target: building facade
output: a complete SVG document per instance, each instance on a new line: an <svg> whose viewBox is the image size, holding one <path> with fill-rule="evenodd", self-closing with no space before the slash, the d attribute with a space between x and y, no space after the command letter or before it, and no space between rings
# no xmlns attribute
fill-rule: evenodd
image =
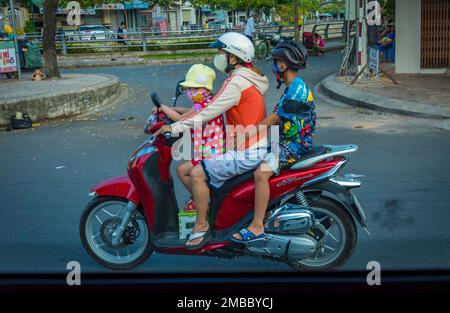
<svg viewBox="0 0 450 313"><path fill-rule="evenodd" d="M198 7L194 7L187 1L181 1L170 7L162 7L158 5L149 6L149 2L141 0L128 0L130 1L101 4L91 7L82 7L80 13L81 25L102 25L116 32L121 22L125 22L129 30L142 30L147 31L161 28L161 23L167 25L164 27L172 30L189 29L199 27L204 27L206 20L212 27L221 28L230 28L243 27L247 21L250 11L242 10L231 11L218 9L212 9L208 6ZM32 24L34 31L41 32L43 24L43 7L42 0L30 0L29 6L22 7L17 3L15 11L16 15L17 28L24 29L28 21ZM59 7L56 13L57 29L76 29L76 27L68 25L66 21L69 10L63 7ZM272 14L262 14L259 19L264 22L268 22L272 21ZM0 8L7 21L9 16L9 7Z"/></svg>
<svg viewBox="0 0 450 313"><path fill-rule="evenodd" d="M394 20L395 34L394 46L395 48L395 72L401 74L413 74L444 73L449 72L450 64L450 0L395 0L395 16ZM367 62L367 47L368 43L366 34L367 28L366 23L361 23L360 14L367 15L369 8L373 8L372 4L377 1L369 0L346 0L346 19L352 21L356 21L357 29L357 46L359 55L357 55L359 69L363 67ZM362 36L358 36L359 32L359 28L362 28ZM360 10L361 5L366 8Z"/></svg>
<svg viewBox="0 0 450 313"><path fill-rule="evenodd" d="M450 67L450 0L396 0L395 27L396 25L396 56L402 56L396 58L395 67L397 73L445 73Z"/></svg>

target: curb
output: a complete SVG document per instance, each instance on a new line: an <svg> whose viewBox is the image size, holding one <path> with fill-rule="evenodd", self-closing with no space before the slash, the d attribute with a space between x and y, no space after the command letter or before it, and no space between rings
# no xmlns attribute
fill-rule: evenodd
<svg viewBox="0 0 450 313"><path fill-rule="evenodd" d="M98 67L125 66L140 65L153 65L176 64L181 64L205 63L210 63L213 61L213 57L198 57L196 58L178 58L159 60L154 60L148 59L138 58L134 60L117 60L119 61L104 60L100 63L93 63L76 62L72 64L60 62L59 65L60 68L71 69L75 68Z"/></svg>
<svg viewBox="0 0 450 313"><path fill-rule="evenodd" d="M346 44L344 43L336 45L330 47L326 47L326 51L332 51L343 50L346 46Z"/></svg>
<svg viewBox="0 0 450 313"><path fill-rule="evenodd" d="M209 48L207 49L198 49L168 50L146 51L125 51L121 52L99 53L78 53L64 54L58 54L57 57L58 61L69 60L92 59L101 59L120 58L124 57L131 58L137 58L148 55L173 55L175 56L179 54L189 53L193 53L197 52L200 53L211 52L215 52L216 49Z"/></svg>
<svg viewBox="0 0 450 313"><path fill-rule="evenodd" d="M323 91L326 95L334 99L351 105L370 109L384 112L419 117L438 119L446 119L450 118L450 108L443 108L425 104L400 100L398 99L388 98L350 87L336 80L336 74L332 74L325 78L320 84Z"/></svg>
<svg viewBox="0 0 450 313"><path fill-rule="evenodd" d="M40 94L17 98L0 100L0 126L5 126L10 124L10 118L18 111L27 113L32 118L33 122L37 122L49 119L69 117L88 112L115 99L120 95L121 89L120 81L116 77L111 75L102 74L94 76L102 76L106 81L80 88L49 93L44 95ZM83 75L76 75L78 77Z"/></svg>

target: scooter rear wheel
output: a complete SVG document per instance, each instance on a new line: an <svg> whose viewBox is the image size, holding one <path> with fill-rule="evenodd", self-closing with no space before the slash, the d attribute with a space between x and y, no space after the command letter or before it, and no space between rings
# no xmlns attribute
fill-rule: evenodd
<svg viewBox="0 0 450 313"><path fill-rule="evenodd" d="M356 226L351 216L336 202L327 198L321 197L316 200L308 199L308 203L310 207L316 208L313 212L315 216L317 225L313 231L320 239L320 246L315 256L311 258L288 262L289 266L298 271L327 271L336 269L346 263L353 253L356 245L357 237L357 233Z"/></svg>
<svg viewBox="0 0 450 313"><path fill-rule="evenodd" d="M81 240L84 247L88 253L94 260L108 268L118 270L124 270L131 269L141 264L147 260L153 252L146 220L144 215L139 209L135 211L125 231L119 244L115 246L112 244L111 235L120 224L122 215L125 211L128 201L127 199L112 197L97 197L92 200L83 211L80 222L79 231Z"/></svg>

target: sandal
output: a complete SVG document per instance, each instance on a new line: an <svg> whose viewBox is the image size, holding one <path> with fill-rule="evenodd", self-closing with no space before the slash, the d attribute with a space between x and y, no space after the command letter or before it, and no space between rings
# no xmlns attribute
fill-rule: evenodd
<svg viewBox="0 0 450 313"><path fill-rule="evenodd" d="M244 244L253 242L261 240L265 238L265 233L263 233L257 236L247 228L246 228L239 230L239 233L242 239L238 239L233 236L232 236L230 240L238 243L242 243Z"/></svg>
<svg viewBox="0 0 450 313"><path fill-rule="evenodd" d="M185 245L187 250L195 250L200 248L204 246L211 238L211 231L209 227L208 230L194 233L191 233L188 237L188 239L186 243L192 240L203 238L203 239L199 244L195 245Z"/></svg>

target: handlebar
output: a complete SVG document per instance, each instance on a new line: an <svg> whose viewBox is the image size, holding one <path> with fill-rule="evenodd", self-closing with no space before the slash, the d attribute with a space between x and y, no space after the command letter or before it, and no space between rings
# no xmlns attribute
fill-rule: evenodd
<svg viewBox="0 0 450 313"><path fill-rule="evenodd" d="M161 102L159 97L157 93L156 92L153 92L151 93L151 97L153 104L157 107L158 111L161 107ZM161 134L164 138L168 140L172 137L170 132L166 132ZM158 112L156 115L157 117L157 121L160 121L159 114ZM177 84L177 88L179 88L179 84ZM178 99L178 96L177 97Z"/></svg>
<svg viewBox="0 0 450 313"><path fill-rule="evenodd" d="M157 93L156 92L152 92L151 94L151 98L153 103L157 108L161 108L161 102Z"/></svg>

